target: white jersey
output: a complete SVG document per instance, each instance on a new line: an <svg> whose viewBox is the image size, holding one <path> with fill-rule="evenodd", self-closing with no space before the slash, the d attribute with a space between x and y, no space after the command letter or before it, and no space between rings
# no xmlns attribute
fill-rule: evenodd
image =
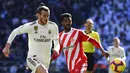
<svg viewBox="0 0 130 73"><path fill-rule="evenodd" d="M124 48L120 46L117 48L113 47L115 46L111 46L108 48L108 52L110 56L109 55L109 59L110 63L113 59L118 58L122 58L124 61L126 57L125 54Z"/></svg>
<svg viewBox="0 0 130 73"><path fill-rule="evenodd" d="M16 35L26 33L28 34L28 39L29 37L28 42L29 40L28 45L29 49L28 53L28 57L32 57L33 55L37 55L38 58L45 62L49 62L51 57L52 39L53 41L54 39L54 50L58 51L57 52L59 51L59 47L58 34L59 34L58 27L54 22L49 21L46 25L42 25L38 24L38 21L34 21L34 22L27 23L18 27L19 28L14 29L13 31L10 35L8 39L7 43L11 43L15 37Z"/></svg>

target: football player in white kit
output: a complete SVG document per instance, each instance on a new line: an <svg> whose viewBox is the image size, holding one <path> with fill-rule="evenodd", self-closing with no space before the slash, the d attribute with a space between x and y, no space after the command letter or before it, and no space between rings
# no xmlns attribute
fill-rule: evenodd
<svg viewBox="0 0 130 73"><path fill-rule="evenodd" d="M27 59L27 63L28 67L32 70L32 73L48 73L48 69L50 62L51 57L51 53L52 41L54 41L54 54L56 55L60 54L58 53L60 48L58 38L58 32L59 34L58 26L53 22L49 21L49 18L50 12L49 8L42 3L41 3L37 10L36 17L37 15L38 20L34 21L35 22L30 22L20 26L17 28L13 30L8 39L7 43L4 48L2 52L3 52L3 54L7 57L9 57L9 49L11 45L12 42L16 36L17 35L25 33L27 33L29 38L29 42L28 45L29 49Z"/></svg>
<svg viewBox="0 0 130 73"><path fill-rule="evenodd" d="M112 60L116 58L120 58L124 60L126 59L125 52L124 48L120 46L120 39L117 37L115 37L113 43L114 45L109 47L108 50L109 55L108 59L109 63L110 64ZM109 73L114 73L110 68L109 66Z"/></svg>

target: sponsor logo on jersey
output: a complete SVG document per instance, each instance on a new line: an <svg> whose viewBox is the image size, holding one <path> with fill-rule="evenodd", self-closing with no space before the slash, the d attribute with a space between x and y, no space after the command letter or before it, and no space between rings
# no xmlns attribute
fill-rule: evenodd
<svg viewBox="0 0 130 73"><path fill-rule="evenodd" d="M74 42L74 39L73 38L69 39L72 41L70 42Z"/></svg>
<svg viewBox="0 0 130 73"><path fill-rule="evenodd" d="M63 49L71 49L75 46L73 45L69 45L71 46L64 47Z"/></svg>
<svg viewBox="0 0 130 73"><path fill-rule="evenodd" d="M36 31L38 30L38 26L34 26L35 33L39 33Z"/></svg>
<svg viewBox="0 0 130 73"><path fill-rule="evenodd" d="M38 38L34 38L34 41L37 42L50 42L51 40L52 39L48 38L44 35L40 35L40 37Z"/></svg>
<svg viewBox="0 0 130 73"><path fill-rule="evenodd" d="M50 42L52 40L50 39L46 39L48 38L44 39L40 39L34 38L34 41L37 42Z"/></svg>

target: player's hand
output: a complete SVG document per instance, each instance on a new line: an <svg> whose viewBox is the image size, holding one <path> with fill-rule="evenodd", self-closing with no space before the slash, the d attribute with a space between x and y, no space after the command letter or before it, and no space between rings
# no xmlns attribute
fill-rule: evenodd
<svg viewBox="0 0 130 73"><path fill-rule="evenodd" d="M5 57L9 57L9 49L5 47L2 51Z"/></svg>
<svg viewBox="0 0 130 73"><path fill-rule="evenodd" d="M103 57L104 55L107 59L109 55L109 53L107 51L102 51Z"/></svg>
<svg viewBox="0 0 130 73"><path fill-rule="evenodd" d="M109 54L106 50L105 55L105 57L108 58L109 56Z"/></svg>
<svg viewBox="0 0 130 73"><path fill-rule="evenodd" d="M5 57L9 57L9 52L10 44L8 42L2 51Z"/></svg>

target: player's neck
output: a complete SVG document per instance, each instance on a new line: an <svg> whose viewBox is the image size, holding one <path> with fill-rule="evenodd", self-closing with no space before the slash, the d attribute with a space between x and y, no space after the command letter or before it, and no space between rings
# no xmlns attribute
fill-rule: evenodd
<svg viewBox="0 0 130 73"><path fill-rule="evenodd" d="M39 24L43 26L46 25L39 20L38 21L38 25Z"/></svg>
<svg viewBox="0 0 130 73"><path fill-rule="evenodd" d="M86 29L85 31L86 33L90 33L91 31L91 29Z"/></svg>
<svg viewBox="0 0 130 73"><path fill-rule="evenodd" d="M119 46L114 46L115 48L119 48Z"/></svg>
<svg viewBox="0 0 130 73"><path fill-rule="evenodd" d="M70 31L72 29L70 28L68 29L64 29L65 34L66 33Z"/></svg>

